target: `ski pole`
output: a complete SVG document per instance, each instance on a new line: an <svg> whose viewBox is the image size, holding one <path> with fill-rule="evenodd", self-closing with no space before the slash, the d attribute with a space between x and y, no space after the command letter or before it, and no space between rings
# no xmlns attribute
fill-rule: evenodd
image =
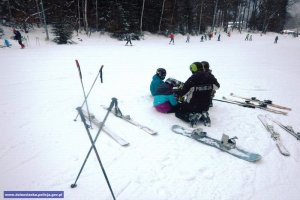
<svg viewBox="0 0 300 200"><path fill-rule="evenodd" d="M100 74L101 82L102 84L102 68L105 66L102 65L99 71L96 76L94 81L86 97L86 98L82 104L81 107L86 103L87 99L89 96L95 84L97 79L98 79L98 74ZM75 121L77 121L77 119L79 115L79 114L78 112L74 120Z"/></svg>
<svg viewBox="0 0 300 200"><path fill-rule="evenodd" d="M80 79L83 92L84 96L84 101L86 105L87 111L89 113L90 113L89 110L87 100L87 95L86 95L82 79L82 75L80 67L78 60L75 60L78 70ZM90 115L88 114L89 116L90 127L92 128L92 124L91 122Z"/></svg>
<svg viewBox="0 0 300 200"><path fill-rule="evenodd" d="M114 200L115 198L115 197L112 189L107 176L104 168L97 150L95 144L106 121L108 116L112 109L115 104L116 104L117 100L116 98L112 98L112 101L104 118L103 122L102 122L94 140L93 140L88 128L85 118L82 112L81 107L78 107L77 110L83 122L88 135L91 143L92 145L89 150L86 156L82 166L80 170L74 183L72 185L71 183L71 188L75 188L77 186L77 182L85 165L92 150L94 149L96 155L101 168L107 183L111 193L113 197Z"/></svg>
<svg viewBox="0 0 300 200"><path fill-rule="evenodd" d="M103 80L102 73L103 75L102 70L104 66L105 65L102 65L99 71L100 75L100 80L102 84L103 82Z"/></svg>

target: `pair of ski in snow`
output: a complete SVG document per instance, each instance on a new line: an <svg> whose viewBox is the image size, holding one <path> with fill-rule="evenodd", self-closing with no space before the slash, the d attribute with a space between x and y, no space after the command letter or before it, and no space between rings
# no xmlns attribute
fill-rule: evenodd
<svg viewBox="0 0 300 200"><path fill-rule="evenodd" d="M285 156L290 156L290 154L286 147L285 147L281 141L280 134L277 132L276 132L272 123L275 123L280 127L293 136L298 140L300 140L300 133L293 130L292 126L283 125L282 123L277 120L273 119L270 115L261 115L261 114L257 116L258 118L266 129L271 135L271 137L274 141L280 153Z"/></svg>
<svg viewBox="0 0 300 200"><path fill-rule="evenodd" d="M241 99L245 100L243 101L237 100L232 98L224 97L221 98L224 100L216 99L212 99L214 100L237 105L250 108L257 108L270 112L277 114L287 115L289 113L286 111L291 111L292 109L287 107L276 104L275 104L270 100L260 100L255 97L248 98L236 95L237 94L231 93L230 92L230 96Z"/></svg>
<svg viewBox="0 0 300 200"><path fill-rule="evenodd" d="M111 112L117 117L137 127L145 132L151 134L149 135L153 135L157 134L157 131L155 131L148 127L134 120L128 115L123 115L119 108L117 107L116 106L114 110L113 108L110 112ZM115 133L106 126L104 126L102 130L116 142L122 146L126 146L129 145L129 142L128 142L124 139ZM88 120L90 119L92 123L98 127L98 128L101 127L102 123L97 119L93 113L88 113L87 111L83 110L82 109L85 118ZM101 107L106 110L109 108L103 105Z"/></svg>

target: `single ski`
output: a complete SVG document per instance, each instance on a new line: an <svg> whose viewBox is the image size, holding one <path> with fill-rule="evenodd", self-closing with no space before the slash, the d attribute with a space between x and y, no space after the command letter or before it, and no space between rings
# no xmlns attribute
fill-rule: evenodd
<svg viewBox="0 0 300 200"><path fill-rule="evenodd" d="M292 109L287 107L275 104L270 100L263 100L263 101L258 99L255 97L247 98L239 96L233 93L230 93L231 96L243 99L247 101L257 102L258 103L264 105L273 107L277 108L291 111Z"/></svg>
<svg viewBox="0 0 300 200"><path fill-rule="evenodd" d="M108 128L107 126L104 126L102 130L116 142L122 146L126 146L129 145L129 142L128 142L113 132L109 129ZM91 122L98 127L100 127L102 122L101 122L96 118L94 114L90 113L90 115L89 116L87 112L88 111L82 110L83 113L85 118L87 119L91 119Z"/></svg>
<svg viewBox="0 0 300 200"><path fill-rule="evenodd" d="M117 117L120 118L129 123L133 125L150 134L153 135L157 134L157 131L152 130L152 129L137 122L133 120L130 116L131 115L123 115L117 106L115 106L115 108L110 111ZM107 110L108 108L106 106L102 105L101 106L102 108Z"/></svg>
<svg viewBox="0 0 300 200"><path fill-rule="evenodd" d="M230 138L226 135L224 134L221 141L207 136L206 132L203 132L201 128L195 129L191 129L185 128L179 125L173 125L171 129L174 132L193 139L204 144L214 147L230 154L236 157L244 160L250 162L255 162L261 159L261 155L254 153L249 152L238 147L236 145L235 139L237 139L236 137L232 138Z"/></svg>
<svg viewBox="0 0 300 200"><path fill-rule="evenodd" d="M292 126L284 125L280 122L274 119L269 115L265 115L267 118L275 123L280 127L285 130L285 131L289 133L295 137L296 137L297 140L300 140L300 132L296 132L294 131Z"/></svg>
<svg viewBox="0 0 300 200"><path fill-rule="evenodd" d="M278 114L287 115L288 113L283 111L270 108L266 107L266 105L263 105L259 104L259 105L252 103L251 102L247 100L243 102L244 101L240 101L232 99L225 97L223 97L224 100L236 103L247 105L251 105L255 107L256 108L257 108L268 111L274 113Z"/></svg>
<svg viewBox="0 0 300 200"><path fill-rule="evenodd" d="M286 148L282 143L280 138L280 134L276 132L275 131L273 125L269 124L266 117L265 116L260 114L260 115L257 116L258 118L266 129L271 135L271 137L275 142L278 149L282 155L286 156L290 156L290 154Z"/></svg>

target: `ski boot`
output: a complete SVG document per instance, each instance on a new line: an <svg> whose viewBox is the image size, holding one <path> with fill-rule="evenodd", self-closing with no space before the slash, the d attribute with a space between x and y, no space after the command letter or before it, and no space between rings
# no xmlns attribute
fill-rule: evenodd
<svg viewBox="0 0 300 200"><path fill-rule="evenodd" d="M229 136L225 134L222 135L221 143L225 148L230 149L236 148L236 141L234 140L238 139L237 137L229 138Z"/></svg>
<svg viewBox="0 0 300 200"><path fill-rule="evenodd" d="M200 119L203 123L204 125L210 127L211 126L211 122L208 112L204 111L202 113L201 119Z"/></svg>
<svg viewBox="0 0 300 200"><path fill-rule="evenodd" d="M202 114L200 113L190 113L189 116L189 120L191 124L192 127L196 126L202 116Z"/></svg>
<svg viewBox="0 0 300 200"><path fill-rule="evenodd" d="M209 106L209 107L213 107L213 103L211 99Z"/></svg>

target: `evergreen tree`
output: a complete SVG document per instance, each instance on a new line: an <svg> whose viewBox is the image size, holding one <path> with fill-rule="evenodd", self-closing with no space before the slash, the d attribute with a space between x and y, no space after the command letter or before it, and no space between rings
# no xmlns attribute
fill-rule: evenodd
<svg viewBox="0 0 300 200"><path fill-rule="evenodd" d="M53 32L55 36L54 40L52 40L58 44L67 44L68 42L72 37L74 28L71 23L69 18L67 17L67 13L66 13L68 9L66 9L67 4L64 3L66 2L60 1L56 3L56 9L54 10L53 25Z"/></svg>

